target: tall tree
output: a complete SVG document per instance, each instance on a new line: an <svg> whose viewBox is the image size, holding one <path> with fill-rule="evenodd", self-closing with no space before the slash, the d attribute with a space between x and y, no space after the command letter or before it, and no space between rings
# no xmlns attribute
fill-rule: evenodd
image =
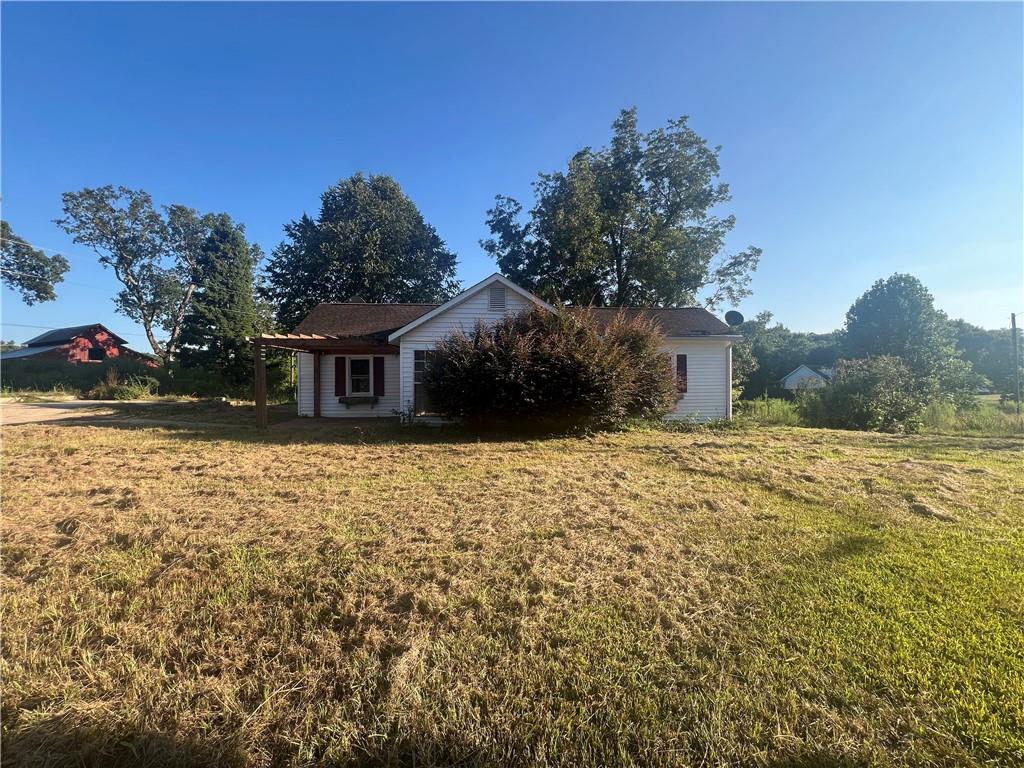
<svg viewBox="0 0 1024 768"><path fill-rule="evenodd" d="M66 258L59 254L47 257L43 250L38 249L14 233L7 221L0 221L0 281L8 287L19 292L24 302L29 305L54 300L56 296L55 286L62 281L70 266Z"/></svg>
<svg viewBox="0 0 1024 768"><path fill-rule="evenodd" d="M112 269L123 288L114 300L119 312L142 325L154 353L166 362L173 360L177 352L184 318L199 283L198 255L210 231L213 218L181 205L164 206L162 214L154 209L150 195L144 191L108 186L63 193L64 217L56 220L57 224L74 237L75 242L90 246L98 254L100 263ZM167 340L161 343L155 335L160 328L167 334Z"/></svg>
<svg viewBox="0 0 1024 768"><path fill-rule="evenodd" d="M183 324L180 338L182 362L220 371L228 383L237 386L248 383L252 376L252 360L247 338L265 329L265 323L259 312L255 295L255 273L262 256L261 247L246 240L244 226L233 222L230 216L223 213L212 217L209 233L199 247L196 265L199 282Z"/></svg>
<svg viewBox="0 0 1024 768"><path fill-rule="evenodd" d="M512 198L498 195L486 221L493 236L480 244L495 259L504 275L548 299L576 304L670 306L695 304L703 293L707 308L735 302L750 294L749 283L762 251L752 246L736 254L723 254L725 237L734 226L735 217L714 215L711 210L731 199L727 185L719 182L719 147L713 148L687 125L686 116L645 134L638 130L636 108L623 111L614 123L611 146L597 150L586 148L574 155L565 172L541 173L534 185L536 201L525 224L521 219L523 206Z"/></svg>
<svg viewBox="0 0 1024 768"><path fill-rule="evenodd" d="M738 330L743 337L737 344L733 357L740 357L745 351L756 360L756 365L745 370L741 381L744 397L757 397L765 393L776 395L781 392L780 379L802 363L814 367L831 367L839 355L836 333L821 334L792 331L780 323L773 323L772 312L763 311L741 325Z"/></svg>
<svg viewBox="0 0 1024 768"><path fill-rule="evenodd" d="M266 271L266 296L277 308L278 321L286 328L294 327L317 303L346 300L357 296L368 302L431 302L447 300L459 289L455 278L456 258L393 178L383 175L364 176L359 173L327 189L321 196L321 210L316 220L306 215L285 225L286 240L274 250Z"/></svg>
<svg viewBox="0 0 1024 768"><path fill-rule="evenodd" d="M908 274L897 273L886 279L878 281L849 308L842 340L843 354L848 358L892 356L902 359L915 376L925 396L930 397L945 396L961 402L968 401L981 381L968 362L962 358L955 344L955 333L945 313L935 308L932 295L918 279Z"/></svg>
<svg viewBox="0 0 1024 768"><path fill-rule="evenodd" d="M1015 392L1013 337L1009 328L986 330L960 319L952 322L957 347L964 359L971 363L975 371L986 378L993 388L1000 394L1009 395ZM1021 366L1021 376L1024 380L1024 356L1019 355L1018 359Z"/></svg>

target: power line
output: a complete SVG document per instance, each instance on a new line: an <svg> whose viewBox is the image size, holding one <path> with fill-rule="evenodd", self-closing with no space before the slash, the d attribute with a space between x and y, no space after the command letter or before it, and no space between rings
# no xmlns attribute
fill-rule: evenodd
<svg viewBox="0 0 1024 768"><path fill-rule="evenodd" d="M0 320L0 327L13 327L28 328L40 330L61 330L61 327L51 327L9 322ZM145 337L146 333L134 332L126 332L117 335L132 335Z"/></svg>
<svg viewBox="0 0 1024 768"><path fill-rule="evenodd" d="M43 279L41 276L10 269L6 267L0 266L0 272L15 275L36 279ZM75 285L81 287L85 287L99 291L105 291L109 288L101 288L98 286L62 279L56 283L59 284Z"/></svg>

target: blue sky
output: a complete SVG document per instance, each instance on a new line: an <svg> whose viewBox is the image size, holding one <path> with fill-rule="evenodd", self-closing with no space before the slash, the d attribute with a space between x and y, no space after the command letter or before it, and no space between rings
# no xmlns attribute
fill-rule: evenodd
<svg viewBox="0 0 1024 768"><path fill-rule="evenodd" d="M904 270L922 278L948 313L988 327L1006 327L1010 311L1024 311L1022 159L1022 6L1018 4L435 4L5 4L2 8L2 215L26 240L64 252L74 265L55 302L28 308L4 288L1 337L22 340L41 332L23 325L54 326L100 321L125 334L140 331L112 309L116 283L88 249L74 245L54 224L63 191L109 183L145 188L157 201L231 213L268 252L281 240L283 223L317 207L326 186L357 171L393 174L459 257L459 277L468 285L495 270L477 243L486 234L485 212L498 192L529 202L535 173L562 168L579 147L604 145L619 109L636 104L643 130L684 114L710 143L722 145L722 177L731 187L737 224L728 247L761 246L765 253L743 313L768 309L794 330L826 331L839 326L850 303L876 279Z"/></svg>

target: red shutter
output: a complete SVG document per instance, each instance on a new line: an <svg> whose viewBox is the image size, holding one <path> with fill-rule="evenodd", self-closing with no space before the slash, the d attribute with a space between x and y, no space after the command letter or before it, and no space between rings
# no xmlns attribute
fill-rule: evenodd
<svg viewBox="0 0 1024 768"><path fill-rule="evenodd" d="M334 388L334 394L341 397L346 396L347 392L346 385L346 358L343 356L336 356L335 360L334 375L335 373Z"/></svg>
<svg viewBox="0 0 1024 768"><path fill-rule="evenodd" d="M385 392L385 358L382 356L375 356L373 359L373 395L378 396L384 396Z"/></svg>
<svg viewBox="0 0 1024 768"><path fill-rule="evenodd" d="M687 355L683 354L676 354L677 393L682 394L687 391Z"/></svg>

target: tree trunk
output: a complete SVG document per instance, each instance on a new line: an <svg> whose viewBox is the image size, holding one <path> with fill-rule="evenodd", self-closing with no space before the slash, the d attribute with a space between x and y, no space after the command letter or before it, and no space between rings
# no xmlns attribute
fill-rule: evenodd
<svg viewBox="0 0 1024 768"><path fill-rule="evenodd" d="M172 362L177 350L177 345L186 313L192 297L197 287L195 283L190 283L181 302L175 315L174 322L171 329L169 338L166 344L165 349L166 355L165 362Z"/></svg>

